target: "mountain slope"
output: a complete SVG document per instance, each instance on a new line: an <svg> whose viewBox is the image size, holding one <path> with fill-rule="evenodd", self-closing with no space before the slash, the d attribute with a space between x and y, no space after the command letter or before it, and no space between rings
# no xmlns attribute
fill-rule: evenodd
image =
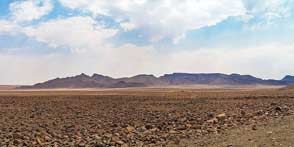
<svg viewBox="0 0 294 147"><path fill-rule="evenodd" d="M133 77L125 78L121 78L117 80L133 83L143 83L147 86L158 85L166 85L169 83L162 81L162 80L158 78L153 75L149 75L141 74L142 75L138 75Z"/></svg>
<svg viewBox="0 0 294 147"><path fill-rule="evenodd" d="M180 73L176 73L172 74L167 74L159 78L173 85L178 85L201 84L206 84L217 85L221 84L234 85L239 84L243 85L248 84L262 84L263 82L263 80L249 75L244 75L234 74L228 75L219 73L205 74L198 74Z"/></svg>
<svg viewBox="0 0 294 147"><path fill-rule="evenodd" d="M134 77L120 78L117 79L107 76L96 74L89 76L85 74L81 74L76 76L64 78L59 78L47 81L43 83L39 83L32 86L19 87L22 88L48 89L53 88L113 88L136 87L157 86L180 85L194 85L198 84L211 85L258 85L256 84L265 85L285 85L294 83L294 76L287 76L281 80L266 80L254 77L255 76L247 75L233 74L229 75L220 73L201 73L197 74L189 73L175 73L171 74L166 74L160 77L156 77L153 75L148 75L144 74L135 76Z"/></svg>
<svg viewBox="0 0 294 147"><path fill-rule="evenodd" d="M30 87L33 88L42 88L40 89L49 88L81 88L88 87L86 88L97 87L103 87L103 84L99 83L95 80L93 79L89 76L85 74L81 74L73 77L62 78L58 78L51 80L48 81L43 83L39 83L32 86ZM29 88L28 86L27 88Z"/></svg>
<svg viewBox="0 0 294 147"><path fill-rule="evenodd" d="M288 76L286 76L281 80L284 82L288 85L294 85L294 76L286 75Z"/></svg>

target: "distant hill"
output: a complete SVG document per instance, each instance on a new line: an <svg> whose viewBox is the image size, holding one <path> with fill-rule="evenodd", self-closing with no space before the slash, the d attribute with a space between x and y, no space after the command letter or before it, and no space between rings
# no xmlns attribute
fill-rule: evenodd
<svg viewBox="0 0 294 147"><path fill-rule="evenodd" d="M58 78L44 82L45 83L39 83L32 86L27 86L23 88L38 88L42 89L59 88L82 88L86 87L89 88L96 87L100 87L104 86L104 85L95 80L96 79L85 74L81 74L73 77L62 78Z"/></svg>
<svg viewBox="0 0 294 147"><path fill-rule="evenodd" d="M162 80L163 79L158 78L153 75L148 75L140 74L142 75L138 75L133 77L127 78L122 78L117 80L128 82L135 83L142 83L147 86L160 85L168 85L168 83L167 82Z"/></svg>
<svg viewBox="0 0 294 147"><path fill-rule="evenodd" d="M123 78L115 79L111 77L101 75L97 74L93 74L92 76L89 76L83 73L81 74L76 76L63 78L58 78L41 83L36 84L32 86L23 86L19 88L24 89L42 89L63 88L114 88L135 87L143 87L155 85L160 85L160 79L159 79L152 75L140 75L128 78Z"/></svg>
<svg viewBox="0 0 294 147"><path fill-rule="evenodd" d="M159 78L161 79L168 82L170 84L174 85L193 84L208 84L215 85L224 84L228 85L243 84L241 85L248 84L257 84L262 83L263 80L261 79L256 78L252 76L246 75L233 74L229 75L219 73L205 74L197 74L179 73L176 73L172 74L167 74Z"/></svg>
<svg viewBox="0 0 294 147"><path fill-rule="evenodd" d="M288 85L294 85L294 76L286 75L288 76L286 76L281 80L284 82Z"/></svg>
<svg viewBox="0 0 294 147"><path fill-rule="evenodd" d="M58 78L41 83L36 84L31 86L23 86L19 88L26 89L41 89L64 88L113 88L136 87L158 86L181 85L197 85L201 84L208 85L287 85L294 84L294 76L287 76L281 80L266 80L249 75L231 74L230 75L219 73L180 73L166 74L160 77L156 77L153 75L147 75L143 74L132 77L120 78L114 78L107 76L96 74L90 76L83 73L77 76L62 78Z"/></svg>
<svg viewBox="0 0 294 147"><path fill-rule="evenodd" d="M258 85L256 84L263 85L285 85L285 82L278 80L266 80L249 75L232 74L230 75L219 73L208 73L210 74L204 73L197 74L185 73L176 73L172 74L167 74L159 78L161 79L172 85L190 85L195 84L216 85Z"/></svg>
<svg viewBox="0 0 294 147"><path fill-rule="evenodd" d="M19 86L9 85L0 85L0 90L9 90L17 88Z"/></svg>

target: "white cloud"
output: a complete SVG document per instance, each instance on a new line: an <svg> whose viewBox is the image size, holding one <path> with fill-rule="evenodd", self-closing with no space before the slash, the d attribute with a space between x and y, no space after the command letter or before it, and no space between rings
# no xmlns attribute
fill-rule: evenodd
<svg viewBox="0 0 294 147"><path fill-rule="evenodd" d="M38 2L26 0L15 2L22 5L17 11L12 11L15 22L11 21L0 20L0 33L24 33L28 36L57 48L64 47L70 48L74 54L58 55L41 55L0 54L0 68L7 72L0 73L0 79L1 83L6 82L10 84L23 82L31 84L60 76L68 76L78 74L81 72L90 73L99 73L117 77L126 76L130 76L141 73L152 73L159 75L166 73L179 72L220 72L229 73L236 72L244 74L251 74L262 77L278 78L282 76L286 73L293 73L294 70L290 68L294 62L293 45L285 44L272 44L250 48L245 48L241 47L234 50L215 48L209 48L190 50L180 50L166 54L158 53L152 45L141 47L131 44L126 44L115 48L111 43L106 40L112 37L117 33L117 29L106 28L90 16L78 16L54 19L32 25L20 25L16 22L35 20L47 14L43 9L39 15L30 15L38 11L37 9L29 10L20 8L32 6L29 2ZM267 2L265 9L262 4L251 7L247 4L245 9L243 3L239 0L185 0L181 1L175 0L159 0L155 1L139 0L126 0L122 1L114 0L59 0L66 6L73 9L78 9L91 12L95 15L105 15L113 17L121 26L126 31L134 29L139 29L153 41L157 41L166 37L171 38L176 42L185 37L186 32L207 26L211 26L222 21L231 16L240 16L252 19L248 14L255 15L264 11L269 11L266 16L274 17L286 15L288 13L277 13L281 10L279 2L273 3ZM21 17L22 10L26 17ZM33 77L30 75L37 75Z"/></svg>
<svg viewBox="0 0 294 147"><path fill-rule="evenodd" d="M248 14L251 18L258 17L259 17L259 19L268 22L266 23L271 23L273 20L281 18L285 18L290 16L293 15L294 9L294 0L265 0L267 1L261 0L244 0L244 4L247 10L247 16Z"/></svg>
<svg viewBox="0 0 294 147"><path fill-rule="evenodd" d="M120 24L121 26L124 30L125 31L129 31L137 28L136 24L135 24L128 22L123 22Z"/></svg>
<svg viewBox="0 0 294 147"><path fill-rule="evenodd" d="M12 19L17 22L24 22L28 21L37 20L46 15L53 9L53 5L51 1L52 0L23 0L21 1L17 1L10 4L10 8L11 14Z"/></svg>
<svg viewBox="0 0 294 147"><path fill-rule="evenodd" d="M4 20L0 20L0 34L1 32L4 33L9 33L14 31L18 26L13 23L9 21Z"/></svg>
<svg viewBox="0 0 294 147"><path fill-rule="evenodd" d="M176 42L185 36L186 32L192 30L214 25L226 19L231 16L239 16L244 15L246 11L242 2L242 0L202 0L184 0L180 1L176 0L159 0L155 1L139 0L123 0L125 1L117 0L74 0L76 1L68 0L59 0L65 6L74 9L78 9L91 12L94 15L107 15L112 17L116 20L120 22L123 28L129 30L135 28L134 26L142 30L144 34L150 37L150 40L157 41L163 38L167 37L172 39ZM128 21L126 22L122 21L120 20Z"/></svg>
<svg viewBox="0 0 294 147"><path fill-rule="evenodd" d="M75 16L77 17L72 17L61 19L56 19L41 23L35 26L25 28L24 31L28 36L36 38L36 40L47 43L52 47L66 47L70 48L74 52L82 52L90 50L94 50L105 43L105 39L108 39L116 34L117 30L104 28L103 26L95 21L89 17L85 17Z"/></svg>

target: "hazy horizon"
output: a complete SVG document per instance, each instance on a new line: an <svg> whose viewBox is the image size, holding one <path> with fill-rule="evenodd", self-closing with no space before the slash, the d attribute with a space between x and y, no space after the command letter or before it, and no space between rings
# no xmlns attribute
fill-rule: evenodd
<svg viewBox="0 0 294 147"><path fill-rule="evenodd" d="M127 78L129 78L141 75L151 75L157 77L155 78L160 78L160 77L165 75L168 74L200 74L223 74L227 75L238 74L240 73L203 73L197 73L181 72L175 72L171 73L167 73L159 75L149 74L143 73L127 76L116 76L116 77L103 74L96 73L89 74L85 73L81 73L73 75L65 76L61 76L53 77L49 79L47 79L43 81L39 81L34 83L26 84L1 84L0 86L17 86L24 85L22 86L29 85L33 85L38 83L42 83L47 81L52 80L59 78L64 79L62 78L75 77L84 74L91 77L92 76L95 74L106 76L116 79ZM239 74L242 75L248 75L265 80L281 80L287 76L289 76L290 75L286 75L279 79L269 79L261 77L257 77L253 75L249 74ZM292 76L291 74L290 76Z"/></svg>
<svg viewBox="0 0 294 147"><path fill-rule="evenodd" d="M140 74L152 74L156 76L177 72L186 73L217 73L251 75L265 79L281 79L286 75L294 75L294 24L294 0L202 0L160 0L156 1L146 0L41 0L0 0L0 85L29 85L55 78L73 76L82 73L91 74L95 73L115 77L128 77Z"/></svg>

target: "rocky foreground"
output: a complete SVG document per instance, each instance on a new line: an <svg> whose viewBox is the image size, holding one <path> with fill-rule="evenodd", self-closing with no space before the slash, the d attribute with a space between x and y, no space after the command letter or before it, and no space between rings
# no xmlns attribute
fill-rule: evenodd
<svg viewBox="0 0 294 147"><path fill-rule="evenodd" d="M180 146L182 140L195 140L193 146L207 146L202 142L197 142L197 140L212 134L222 134L227 131L235 128L250 127L251 130L258 130L258 124L267 122L274 119L283 119L283 117L292 115L294 106L294 93L289 91L279 90L239 91L211 91L198 92L178 90L171 92L149 93L131 94L80 95L44 96L0 96L0 146L3 147L7 146L11 147L16 146L53 146L104 147L119 146L123 147L140 146Z"/></svg>

